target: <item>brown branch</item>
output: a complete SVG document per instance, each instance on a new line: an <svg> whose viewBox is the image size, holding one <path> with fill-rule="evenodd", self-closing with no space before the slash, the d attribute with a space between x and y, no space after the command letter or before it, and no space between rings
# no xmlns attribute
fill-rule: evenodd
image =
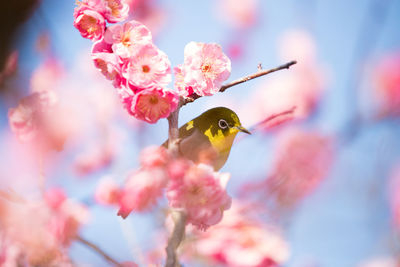
<svg viewBox="0 0 400 267"><path fill-rule="evenodd" d="M260 63L258 67L259 71L255 73L241 78L233 81L227 84L221 86L219 92L223 92L229 88L234 86L248 81L259 77L264 76L277 71L285 69L289 69L292 65L297 64L297 61L291 61L287 63L272 69L264 70L261 69L261 65ZM182 102L181 100L181 105L179 106L183 106L189 103L193 102L202 96L195 94L190 97L185 98Z"/></svg>
<svg viewBox="0 0 400 267"><path fill-rule="evenodd" d="M77 241L78 241L90 248L99 254L106 260L116 266L120 267L124 266L121 264L106 253L100 248L96 245L87 240L80 236L78 236L76 237Z"/></svg>
<svg viewBox="0 0 400 267"><path fill-rule="evenodd" d="M167 244L166 251L167 257L165 267L176 267L180 266L176 251L183 239L185 234L186 216L186 212L180 211L172 210L171 214L174 222L174 227L170 237ZM177 109L173 112L172 112L168 118L169 128L169 134L168 147L170 152L173 157L177 157L179 151L178 147L179 137L179 131L178 124L179 110L182 104L182 98Z"/></svg>
<svg viewBox="0 0 400 267"><path fill-rule="evenodd" d="M176 252L177 249L184 238L185 233L186 217L186 213L182 211L178 211L174 210L176 211L172 211L172 217L174 221L174 226L173 231L170 238L169 238L167 247L166 248L167 258L165 266L168 267L179 267L181 266L177 257Z"/></svg>

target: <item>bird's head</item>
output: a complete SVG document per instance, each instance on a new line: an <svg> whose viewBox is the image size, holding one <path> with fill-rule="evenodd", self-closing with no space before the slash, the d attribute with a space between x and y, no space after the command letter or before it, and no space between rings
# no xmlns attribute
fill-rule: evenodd
<svg viewBox="0 0 400 267"><path fill-rule="evenodd" d="M240 121L236 113L228 108L222 107L217 107L206 111L199 116L195 120L195 124L197 124L202 132L208 137L211 143L215 146L219 148L218 150L223 150L227 149L227 145L231 146L234 138L239 131L244 133L251 134L247 129L242 126Z"/></svg>

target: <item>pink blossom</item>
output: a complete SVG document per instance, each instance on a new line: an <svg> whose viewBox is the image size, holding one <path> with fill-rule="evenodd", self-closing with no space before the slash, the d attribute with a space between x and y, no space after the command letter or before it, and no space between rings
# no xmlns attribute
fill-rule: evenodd
<svg viewBox="0 0 400 267"><path fill-rule="evenodd" d="M177 107L179 102L179 97L176 93L165 88L158 88L154 87L154 88L147 89L139 92L132 100L131 106L129 112L134 116L139 119L143 120L150 123L155 123L161 118L165 118L169 116Z"/></svg>
<svg viewBox="0 0 400 267"><path fill-rule="evenodd" d="M214 172L212 167L203 164L197 165L193 164L182 177L176 176L171 176L171 179L167 189L167 196L170 206L174 208L183 209L187 214L187 222L192 224L198 228L205 230L210 226L218 223L222 218L224 210L230 209L231 199L227 194L225 187L230 175L226 173L224 174Z"/></svg>
<svg viewBox="0 0 400 267"><path fill-rule="evenodd" d="M389 115L399 116L400 112L400 50L390 54L383 57L377 65L376 69L374 70L375 80L376 95L379 101L381 102L379 107L382 115Z"/></svg>
<svg viewBox="0 0 400 267"><path fill-rule="evenodd" d="M203 96L206 95L212 95L218 92L223 82L230 76L231 68L231 63L229 58L222 52L222 48L217 44L213 43L209 44L203 43L191 42L185 46L184 53L184 63L182 67L182 73L184 76L184 80L185 88L192 88L196 94Z"/></svg>
<svg viewBox="0 0 400 267"><path fill-rule="evenodd" d="M140 158L141 166L145 167L146 168L161 167L165 167L169 161L169 157L167 149L161 146L149 146L144 149L140 154Z"/></svg>
<svg viewBox="0 0 400 267"><path fill-rule="evenodd" d="M55 58L48 58L40 65L34 71L31 77L30 82L32 92L44 92L42 91L54 92L54 88L56 87L60 80L64 76L65 72L64 69L59 61ZM53 98L48 102L52 103L56 103L57 99L55 99L55 94L48 93L47 96Z"/></svg>
<svg viewBox="0 0 400 267"><path fill-rule="evenodd" d="M231 26L237 28L246 28L254 25L256 20L259 7L259 0L218 0L217 3L218 11L217 9L218 18L221 18Z"/></svg>
<svg viewBox="0 0 400 267"><path fill-rule="evenodd" d="M124 20L128 17L129 9L129 5L124 1L126 0L104 0L105 4L105 18L106 18L108 22L113 23L119 22Z"/></svg>
<svg viewBox="0 0 400 267"><path fill-rule="evenodd" d="M67 198L67 197L63 189L59 188L53 188L51 189L46 191L44 195L44 198L48 206L53 209L57 210Z"/></svg>
<svg viewBox="0 0 400 267"><path fill-rule="evenodd" d="M152 168L150 169L142 169L137 171L133 173L129 176L125 185L121 193L119 203L120 208L118 212L118 215L125 219L129 215L131 211L142 212L148 210L156 204L158 198L162 195L163 189L166 185L167 181L167 176L165 170L162 168Z"/></svg>
<svg viewBox="0 0 400 267"><path fill-rule="evenodd" d="M88 148L87 150L80 154L75 158L74 165L75 171L80 175L87 175L104 168L110 165L113 161L115 154L114 148L112 144L104 143L106 144L98 144Z"/></svg>
<svg viewBox="0 0 400 267"><path fill-rule="evenodd" d="M104 11L101 2L88 0L89 1L79 2L74 11L74 25L79 31L82 37L93 40L99 40L103 37L106 26L105 18L104 18L103 14L98 12Z"/></svg>
<svg viewBox="0 0 400 267"><path fill-rule="evenodd" d="M174 67L174 78L175 76L174 88L179 92L180 96L185 97L192 96L194 93L194 91L192 87L185 84L185 75L182 69L182 65L177 65L179 66Z"/></svg>
<svg viewBox="0 0 400 267"><path fill-rule="evenodd" d="M139 45L147 44L151 44L152 40L151 33L147 27L139 22L134 20L132 20L122 25L118 24L114 25L108 27L105 33L104 41L112 45L112 49L115 54L120 56L126 58L132 55Z"/></svg>
<svg viewBox="0 0 400 267"><path fill-rule="evenodd" d="M96 189L95 196L95 200L99 203L105 205L109 205L116 204L119 202L120 194L120 189L118 185L116 184L114 180L107 177L108 178L103 178L99 183Z"/></svg>
<svg viewBox="0 0 400 267"><path fill-rule="evenodd" d="M329 171L333 158L333 144L331 138L314 132L308 132L297 130L292 130L282 135L278 145L278 149L272 172L266 181L267 191L270 193L261 192L276 200L277 204L285 206L290 206L296 203L315 190ZM261 185L260 189L265 190Z"/></svg>
<svg viewBox="0 0 400 267"><path fill-rule="evenodd" d="M170 62L166 54L152 44L138 45L133 52L130 58L129 57L123 69L122 75L127 81L127 87L132 86L142 88L147 88L157 86L163 87L164 86L171 82L171 73Z"/></svg>
<svg viewBox="0 0 400 267"><path fill-rule="evenodd" d="M63 246L69 246L71 243L77 236L82 225L87 223L89 219L89 212L86 206L68 199L65 201L63 201L59 208L55 212L48 222L49 231L55 236L58 242Z"/></svg>
<svg viewBox="0 0 400 267"><path fill-rule="evenodd" d="M44 112L48 106L48 98L44 97L48 92L44 92L42 93L34 93L20 100L19 105L15 108L10 108L8 114L9 122L11 129L17 136L21 141L28 141L32 140L37 136L37 132L40 126L39 125Z"/></svg>
<svg viewBox="0 0 400 267"><path fill-rule="evenodd" d="M13 252L18 254L18 259L24 259L27 266L67 266L68 259L65 253L70 243L68 240L75 236L81 225L82 220L78 219L77 214L81 212L78 206L70 206L71 210L67 211L66 207L70 201L64 201L56 211L44 202L39 200L30 199L24 202L1 202L1 211L0 222L2 226L1 231L2 241L5 237L9 242L10 249L15 246L21 249ZM56 225L60 226L60 223L67 227L55 227ZM74 225L72 232L71 225Z"/></svg>
<svg viewBox="0 0 400 267"><path fill-rule="evenodd" d="M111 44L106 43L103 38L102 40L95 42L92 47L92 58L94 62L95 66L108 80L112 80L114 86L118 88L120 86L122 77L121 76L121 71L122 61L117 55L112 52Z"/></svg>
<svg viewBox="0 0 400 267"><path fill-rule="evenodd" d="M217 225L206 232L200 233L194 246L198 255L212 261L216 265L223 264L224 266L241 267L270 267L279 266L287 261L289 256L289 249L287 244L281 236L278 229L270 226L266 226L255 220L245 216L245 209L241 208L234 208L226 212L222 221ZM239 203L234 203L234 206Z"/></svg>

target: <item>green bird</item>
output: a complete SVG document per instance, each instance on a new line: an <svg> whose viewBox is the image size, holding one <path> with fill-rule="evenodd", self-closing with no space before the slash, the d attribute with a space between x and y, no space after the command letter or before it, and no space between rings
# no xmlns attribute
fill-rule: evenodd
<svg viewBox="0 0 400 267"><path fill-rule="evenodd" d="M215 171L220 170L227 160L234 140L239 131L249 134L251 134L248 130L243 127L236 113L233 111L225 107L217 107L208 110L192 120L183 125L179 130L179 134L178 149L181 156L191 160L195 163L206 163L212 165ZM168 148L168 139L163 145L164 147Z"/></svg>

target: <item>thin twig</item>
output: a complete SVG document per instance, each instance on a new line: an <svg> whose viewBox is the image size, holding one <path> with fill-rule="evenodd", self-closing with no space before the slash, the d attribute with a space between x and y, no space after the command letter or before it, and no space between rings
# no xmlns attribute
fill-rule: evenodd
<svg viewBox="0 0 400 267"><path fill-rule="evenodd" d="M229 88L234 86L248 81L277 71L285 69L288 69L293 65L297 63L297 61L291 61L278 67L266 70L262 70L262 69L253 74L240 78L222 86L221 87L219 91L219 92L223 92ZM202 96L195 94L190 97L186 98L182 101L180 106L184 106L188 103L194 102L194 101Z"/></svg>
<svg viewBox="0 0 400 267"><path fill-rule="evenodd" d="M99 254L106 260L116 266L121 267L122 267L122 264L121 264L110 256L100 248L96 245L87 240L80 236L77 236L76 239L78 241L95 251Z"/></svg>
<svg viewBox="0 0 400 267"><path fill-rule="evenodd" d="M286 117L287 119L287 116L293 116L296 109L296 106L293 106L293 107L289 109L282 112L272 114L263 120L250 127L250 131L256 130L257 128L261 127L270 122L276 119L280 119L281 120L269 126L271 127L276 126L287 120L291 119L290 118L285 120Z"/></svg>
<svg viewBox="0 0 400 267"><path fill-rule="evenodd" d="M178 258L176 254L176 251L183 239L185 234L186 217L186 213L182 211L178 211L174 210L176 211L172 211L172 217L174 221L174 226L173 231L169 240L168 239L168 244L166 248L167 256L167 258L165 266L168 267L179 267L181 266L179 262Z"/></svg>

